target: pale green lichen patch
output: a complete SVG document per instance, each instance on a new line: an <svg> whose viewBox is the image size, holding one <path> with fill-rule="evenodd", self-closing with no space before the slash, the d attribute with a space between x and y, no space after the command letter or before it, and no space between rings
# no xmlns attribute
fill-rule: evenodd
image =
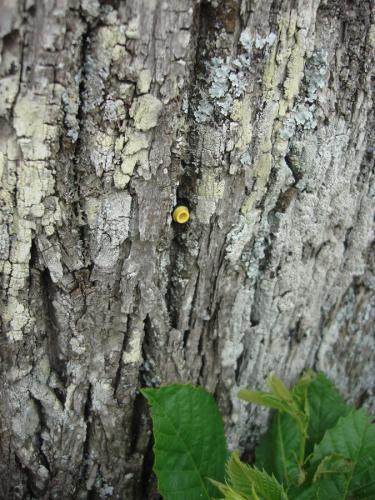
<svg viewBox="0 0 375 500"><path fill-rule="evenodd" d="M122 135L116 139L115 142L115 153L121 153L122 149L123 149L125 140L123 135Z"/></svg>
<svg viewBox="0 0 375 500"><path fill-rule="evenodd" d="M295 33L295 44L292 50L287 68L287 77L284 83L284 94L288 102L292 102L298 94L301 81L303 76L304 62L305 47L304 46L304 37L301 30Z"/></svg>
<svg viewBox="0 0 375 500"><path fill-rule="evenodd" d="M136 165L139 164L143 168L147 170L148 164L148 150L142 150L132 155L124 155L121 165L121 171L128 176L132 175Z"/></svg>
<svg viewBox="0 0 375 500"><path fill-rule="evenodd" d="M266 153L261 153L257 166L255 170L255 174L257 178L257 187L260 191L264 193L267 185L272 166L272 156L270 152Z"/></svg>
<svg viewBox="0 0 375 500"><path fill-rule="evenodd" d="M245 96L242 100L238 99L234 101L231 113L231 117L234 121L238 122L239 126L236 131L237 139L235 145L236 150L238 151L240 155L246 152L248 148L251 143L252 137L252 116L251 101L249 96Z"/></svg>
<svg viewBox="0 0 375 500"><path fill-rule="evenodd" d="M262 138L262 142L257 147L252 169L251 174L255 181L251 192L244 202L241 208L241 212L245 215L254 208L264 195L266 191L268 182L272 167L272 138L274 121L277 114L277 102L269 102L264 110L263 120L258 124L258 132Z"/></svg>
<svg viewBox="0 0 375 500"><path fill-rule="evenodd" d="M368 34L368 39L370 47L375 48L375 24L372 24L370 27Z"/></svg>
<svg viewBox="0 0 375 500"><path fill-rule="evenodd" d="M139 34L140 22L139 17L135 17L131 19L130 19L125 33L127 38L130 39L138 39L140 35Z"/></svg>
<svg viewBox="0 0 375 500"><path fill-rule="evenodd" d="M126 41L125 30L124 26L104 26L99 29L98 34L98 40L100 45L106 50L113 49L118 45L124 46Z"/></svg>
<svg viewBox="0 0 375 500"><path fill-rule="evenodd" d="M149 147L149 138L146 134L139 132L133 132L129 137L126 143L124 154L127 156L133 155L136 153Z"/></svg>
<svg viewBox="0 0 375 500"><path fill-rule="evenodd" d="M41 112L46 105L45 99L41 97L37 100L34 99L27 95L23 95L18 98L15 108L15 127L18 137L34 137L34 139L44 139L45 135L44 130L43 116L41 116Z"/></svg>
<svg viewBox="0 0 375 500"><path fill-rule="evenodd" d="M33 98L27 94L18 98L15 108L15 117L14 124L17 134L19 142L21 146L24 158L32 160L40 160L49 158L50 154L50 149L49 144L54 137L56 137L58 131L56 127L45 123L45 120L48 120L48 106L45 98L41 96L37 99Z"/></svg>
<svg viewBox="0 0 375 500"><path fill-rule="evenodd" d="M125 188L129 182L130 180L130 176L117 169L114 174L113 179L115 187L120 190Z"/></svg>
<svg viewBox="0 0 375 500"><path fill-rule="evenodd" d="M117 169L114 175L114 184L117 189L124 189L129 182L136 166L136 165L140 165L144 171L148 170L148 150L150 142L150 138L147 134L140 132L132 131L128 138L121 157L120 169Z"/></svg>
<svg viewBox="0 0 375 500"><path fill-rule="evenodd" d="M0 182L1 180L3 175L5 163L5 156L3 152L0 152Z"/></svg>
<svg viewBox="0 0 375 500"><path fill-rule="evenodd" d="M130 109L130 115L134 120L134 125L137 130L146 131L153 128L157 125L159 116L163 107L163 105L159 99L150 94L145 94L135 99Z"/></svg>
<svg viewBox="0 0 375 500"><path fill-rule="evenodd" d="M274 45L271 51L269 56L266 61L264 70L263 75L263 85L265 90L267 94L268 99L272 98L275 91L275 87L276 83L275 80L276 74L275 76L277 66L276 59L276 45Z"/></svg>
<svg viewBox="0 0 375 500"><path fill-rule="evenodd" d="M152 75L151 70L147 69L143 69L145 70L141 70L138 76L137 85L137 92L140 94L145 94L149 92L150 87L152 79Z"/></svg>
<svg viewBox="0 0 375 500"><path fill-rule="evenodd" d="M209 223L211 217L215 212L218 201L224 197L225 185L224 179L220 179L219 175L211 172L205 172L198 186L198 200L196 212L199 220L203 223Z"/></svg>

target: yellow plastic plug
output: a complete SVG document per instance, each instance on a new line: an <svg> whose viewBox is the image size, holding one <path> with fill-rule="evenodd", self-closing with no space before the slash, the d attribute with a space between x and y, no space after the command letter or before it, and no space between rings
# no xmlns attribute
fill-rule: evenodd
<svg viewBox="0 0 375 500"><path fill-rule="evenodd" d="M182 224L186 223L190 219L190 215L189 210L186 206L177 206L174 210L172 216L174 221L180 224Z"/></svg>

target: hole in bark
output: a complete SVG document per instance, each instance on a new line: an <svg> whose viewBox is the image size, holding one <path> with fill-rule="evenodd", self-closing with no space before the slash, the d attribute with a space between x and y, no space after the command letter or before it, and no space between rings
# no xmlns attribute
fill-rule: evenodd
<svg viewBox="0 0 375 500"><path fill-rule="evenodd" d="M369 397L370 396L367 390L366 390L362 392L361 392L359 396L356 400L355 403L355 407L358 408L362 407Z"/></svg>
<svg viewBox="0 0 375 500"><path fill-rule="evenodd" d="M189 329L188 329L189 330L185 330L183 334L183 344L184 350L187 346L188 339L190 331Z"/></svg>
<svg viewBox="0 0 375 500"><path fill-rule="evenodd" d="M241 367L244 359L245 354L244 350L240 355L237 360L235 372L235 379L237 383L239 380L240 375L241 371Z"/></svg>
<svg viewBox="0 0 375 500"><path fill-rule="evenodd" d="M260 324L260 320L258 316L256 311L252 310L251 312L250 319L250 325L251 327L255 327Z"/></svg>
<svg viewBox="0 0 375 500"><path fill-rule="evenodd" d="M148 499L153 500L161 500L162 498L159 494L157 490L157 481L155 476L152 470L154 461L154 456L152 447L154 443L152 436L148 443L147 449L145 453L142 465L141 480L141 493L140 498Z"/></svg>
<svg viewBox="0 0 375 500"><path fill-rule="evenodd" d="M66 397L66 395L64 391L58 388L54 388L53 390L57 399L61 402L63 406L65 405Z"/></svg>
<svg viewBox="0 0 375 500"><path fill-rule="evenodd" d="M302 339L304 336L302 331L301 330L301 318L299 318L293 328L289 330L289 336L293 342L300 343Z"/></svg>
<svg viewBox="0 0 375 500"><path fill-rule="evenodd" d="M206 357L204 353L201 357L201 365L198 378L201 385L205 385L204 382L204 374L206 363Z"/></svg>
<svg viewBox="0 0 375 500"><path fill-rule="evenodd" d="M91 421L92 396L92 387L91 382L88 387L85 405L84 410L84 419L86 423L86 437L84 449L84 454L85 458L88 458L87 448Z"/></svg>
<svg viewBox="0 0 375 500"><path fill-rule="evenodd" d="M57 324L55 308L53 304L53 301L56 295L56 291L55 286L51 278L48 268L41 272L41 283L43 298L43 302L45 305L45 312L44 316L46 333L48 338L48 354L51 366L59 378L62 384L65 385L66 381L66 366L64 353L61 351L59 335L60 333Z"/></svg>
<svg viewBox="0 0 375 500"><path fill-rule="evenodd" d="M281 193L280 193L279 197L276 203L275 209L274 209L276 212L285 213L290 205L293 199L295 198L298 191L295 187L290 187L285 191Z"/></svg>

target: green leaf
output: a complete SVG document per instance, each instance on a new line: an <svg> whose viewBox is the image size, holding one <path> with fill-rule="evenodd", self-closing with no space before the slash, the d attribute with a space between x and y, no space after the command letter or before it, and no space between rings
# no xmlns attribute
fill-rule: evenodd
<svg viewBox="0 0 375 500"><path fill-rule="evenodd" d="M293 396L292 394L289 390L285 385L279 378L274 375L270 375L268 379L268 384L274 394L279 400L286 401L290 404L294 405Z"/></svg>
<svg viewBox="0 0 375 500"><path fill-rule="evenodd" d="M250 496L246 497L242 496L239 492L235 491L232 487L226 484L223 484L213 480L210 481L217 487L217 488L220 492L224 494L224 500L258 500L258 498L253 496L252 493Z"/></svg>
<svg viewBox="0 0 375 500"><path fill-rule="evenodd" d="M227 474L231 487L237 492L248 498L255 494L258 497L263 500L287 500L287 497L282 485L277 481L275 477L268 474L266 472L250 466L242 462L236 453L233 453L230 458L227 465Z"/></svg>
<svg viewBox="0 0 375 500"><path fill-rule="evenodd" d="M175 384L156 389L142 389L142 393L150 403L153 423L155 460L154 469L157 476L159 491L165 500L189 500L208 499L215 494L215 488L207 478L223 481L227 451L222 420L213 397L204 388L196 388L190 385L183 385Z"/></svg>
<svg viewBox="0 0 375 500"><path fill-rule="evenodd" d="M318 482L321 478L325 479L327 477L331 476L338 474L347 474L352 473L354 464L349 460L342 456L337 454L332 454L326 456L319 464L315 471L313 478L313 482Z"/></svg>
<svg viewBox="0 0 375 500"><path fill-rule="evenodd" d="M308 431L308 438L306 446L306 453L309 454L313 451L314 444L321 441L326 431L335 426L340 416L345 416L351 411L351 407L347 405L331 381L323 374L319 372L308 387L307 397L308 401L309 422Z"/></svg>
<svg viewBox="0 0 375 500"><path fill-rule="evenodd" d="M312 464L316 466L328 456L333 455L338 455L353 463L349 471L344 471L332 475L331 482L339 489L343 499L351 496L357 499L375 497L375 427L372 423L365 409L361 409L352 411L346 416L339 419L335 427L326 432L320 444L315 447L312 459Z"/></svg>
<svg viewBox="0 0 375 500"><path fill-rule="evenodd" d="M295 420L288 413L276 413L273 417L271 426L265 436L256 449L256 461L255 463L258 468L264 469L270 474L274 474L278 481L288 487L293 484L298 484L301 479L301 471L298 462L298 457L301 441L303 438L300 429Z"/></svg>
<svg viewBox="0 0 375 500"><path fill-rule="evenodd" d="M289 500L344 500L344 497L342 497L342 487L340 482L342 482L342 478L338 481L332 481L332 477L331 479L323 479L319 481L319 482L309 486L304 485L300 487L293 491L288 491Z"/></svg>
<svg viewBox="0 0 375 500"><path fill-rule="evenodd" d="M292 390L293 398L296 404L300 411L304 413L306 418L308 418L307 392L310 385L317 375L311 370L307 370L298 381L294 386Z"/></svg>
<svg viewBox="0 0 375 500"><path fill-rule="evenodd" d="M353 467L353 463L344 458L339 455L334 454L332 455L327 455L320 463L316 469L314 476L310 478L314 483L309 486L304 484L294 490L288 492L291 500L309 500L313 499L324 500L343 500L342 494L345 488L346 480L345 474L352 472Z"/></svg>
<svg viewBox="0 0 375 500"><path fill-rule="evenodd" d="M238 398L247 402L264 406L272 408L281 411L289 411L289 405L274 395L265 392L259 391L255 391L243 389L238 392Z"/></svg>

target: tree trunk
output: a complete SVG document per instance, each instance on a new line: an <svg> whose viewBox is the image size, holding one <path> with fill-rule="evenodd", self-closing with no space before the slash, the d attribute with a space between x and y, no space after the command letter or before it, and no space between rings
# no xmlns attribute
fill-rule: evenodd
<svg viewBox="0 0 375 500"><path fill-rule="evenodd" d="M230 445L250 448L265 427L267 414L240 404L235 397L239 387L264 387L264 378L272 371L292 383L306 367L325 371L351 400L374 411L375 295L373 231L374 187L373 176L374 116L371 76L375 44L374 3L368 0L40 0L1 0L0 131L0 269L2 273L1 329L0 492L1 499L152 499L150 421L139 388L174 381L202 384L215 394L225 418ZM178 204L189 205L191 221L180 225L172 221L171 212Z"/></svg>

